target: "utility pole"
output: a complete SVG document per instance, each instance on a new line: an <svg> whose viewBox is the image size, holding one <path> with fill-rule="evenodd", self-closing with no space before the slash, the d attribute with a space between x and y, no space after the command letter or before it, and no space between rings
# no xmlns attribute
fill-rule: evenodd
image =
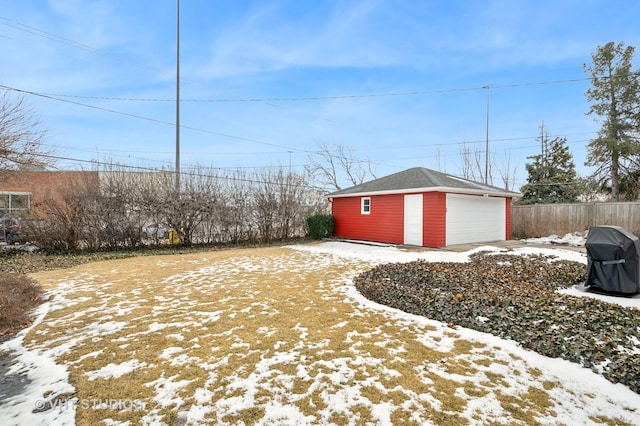
<svg viewBox="0 0 640 426"><path fill-rule="evenodd" d="M484 183L488 185L489 181L489 133L490 111L490 86L483 86L483 88L487 90L487 94L486 117L486 137L485 158L485 181Z"/></svg>
<svg viewBox="0 0 640 426"><path fill-rule="evenodd" d="M544 121L542 121L540 128L541 153L541 164L543 167L543 171L546 161L546 152L545 128Z"/></svg>
<svg viewBox="0 0 640 426"><path fill-rule="evenodd" d="M176 118L176 133L175 172L175 188L176 194L180 194L180 0L177 0L177 21L176 44Z"/></svg>

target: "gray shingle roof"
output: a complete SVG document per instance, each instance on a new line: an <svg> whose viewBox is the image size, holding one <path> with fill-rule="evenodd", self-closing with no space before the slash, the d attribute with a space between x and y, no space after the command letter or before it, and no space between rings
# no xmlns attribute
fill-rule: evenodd
<svg viewBox="0 0 640 426"><path fill-rule="evenodd" d="M437 189L445 191L468 193L483 193L507 196L516 196L520 194L496 187L468 180L433 170L421 167L415 167L403 171L331 193L326 196L331 197L336 197L360 194L372 194L382 192L388 193L396 191L401 192L406 192L412 189L419 189L430 190Z"/></svg>

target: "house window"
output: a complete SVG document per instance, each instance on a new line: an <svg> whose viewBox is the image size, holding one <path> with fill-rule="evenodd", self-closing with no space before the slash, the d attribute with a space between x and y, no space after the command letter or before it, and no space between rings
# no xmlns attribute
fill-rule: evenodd
<svg viewBox="0 0 640 426"><path fill-rule="evenodd" d="M370 214L371 206L371 199L368 197L364 197L362 198L361 199L361 214Z"/></svg>
<svg viewBox="0 0 640 426"><path fill-rule="evenodd" d="M0 193L0 216L15 214L20 214L28 211L30 207L31 194L27 193Z"/></svg>

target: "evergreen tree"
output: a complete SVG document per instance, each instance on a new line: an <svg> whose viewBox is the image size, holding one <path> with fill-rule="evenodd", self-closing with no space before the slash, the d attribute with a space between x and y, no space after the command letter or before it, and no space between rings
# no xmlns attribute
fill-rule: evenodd
<svg viewBox="0 0 640 426"><path fill-rule="evenodd" d="M620 178L619 186L620 194L624 196L624 199L629 201L634 200L638 200L640 197L640 169L637 168L637 166L633 166L627 170Z"/></svg>
<svg viewBox="0 0 640 426"><path fill-rule="evenodd" d="M578 192L577 177L574 161L566 143L566 138L557 137L550 141L548 134L542 124L540 137L541 149L541 154L529 157L534 162L525 165L528 175L527 183L520 189L523 196L519 203L526 204L572 203L577 201Z"/></svg>
<svg viewBox="0 0 640 426"><path fill-rule="evenodd" d="M611 42L598 47L592 55L593 66L584 65L584 69L591 76L591 86L586 93L587 100L591 103L588 114L594 114L601 118L602 126L597 137L588 144L588 154L586 165L596 167L594 177L604 184L610 185L612 201L619 201L621 177L633 174L634 161L640 153L640 142L637 137L640 127L640 74L631 68L635 48L631 46L624 47L624 43L615 44ZM633 183L634 179L625 179L624 189L630 190L629 183Z"/></svg>

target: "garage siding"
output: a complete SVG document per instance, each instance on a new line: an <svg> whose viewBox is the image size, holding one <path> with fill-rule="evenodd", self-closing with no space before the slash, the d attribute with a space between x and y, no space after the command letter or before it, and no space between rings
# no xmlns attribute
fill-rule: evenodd
<svg viewBox="0 0 640 426"><path fill-rule="evenodd" d="M423 246L437 248L449 245L473 242L486 242L510 239L510 198L476 196L472 195L452 194L435 192L423 192ZM399 244L404 244L404 194L392 194L386 195L370 196L371 204L371 212L367 215L361 214L361 196L340 197L332 199L332 213L336 220L334 236L341 238Z"/></svg>
<svg viewBox="0 0 640 426"><path fill-rule="evenodd" d="M505 223L506 227L505 232L505 240L510 240L511 238L511 210L512 198L505 198Z"/></svg>
<svg viewBox="0 0 640 426"><path fill-rule="evenodd" d="M507 228L505 198L497 197L489 197L455 194L447 194L446 221L446 245L504 240L506 239L506 228Z"/></svg>
<svg viewBox="0 0 640 426"><path fill-rule="evenodd" d="M335 198L332 202L332 213L335 218L335 236L342 238L399 244L403 244L404 234L403 222L404 214L404 196L400 194L371 196L371 207L370 214L365 215L361 214L361 197L353 197Z"/></svg>
<svg viewBox="0 0 640 426"><path fill-rule="evenodd" d="M425 192L423 198L423 208L424 216L423 225L424 229L423 240L423 245L427 247L437 248L446 246L446 194L441 192Z"/></svg>

